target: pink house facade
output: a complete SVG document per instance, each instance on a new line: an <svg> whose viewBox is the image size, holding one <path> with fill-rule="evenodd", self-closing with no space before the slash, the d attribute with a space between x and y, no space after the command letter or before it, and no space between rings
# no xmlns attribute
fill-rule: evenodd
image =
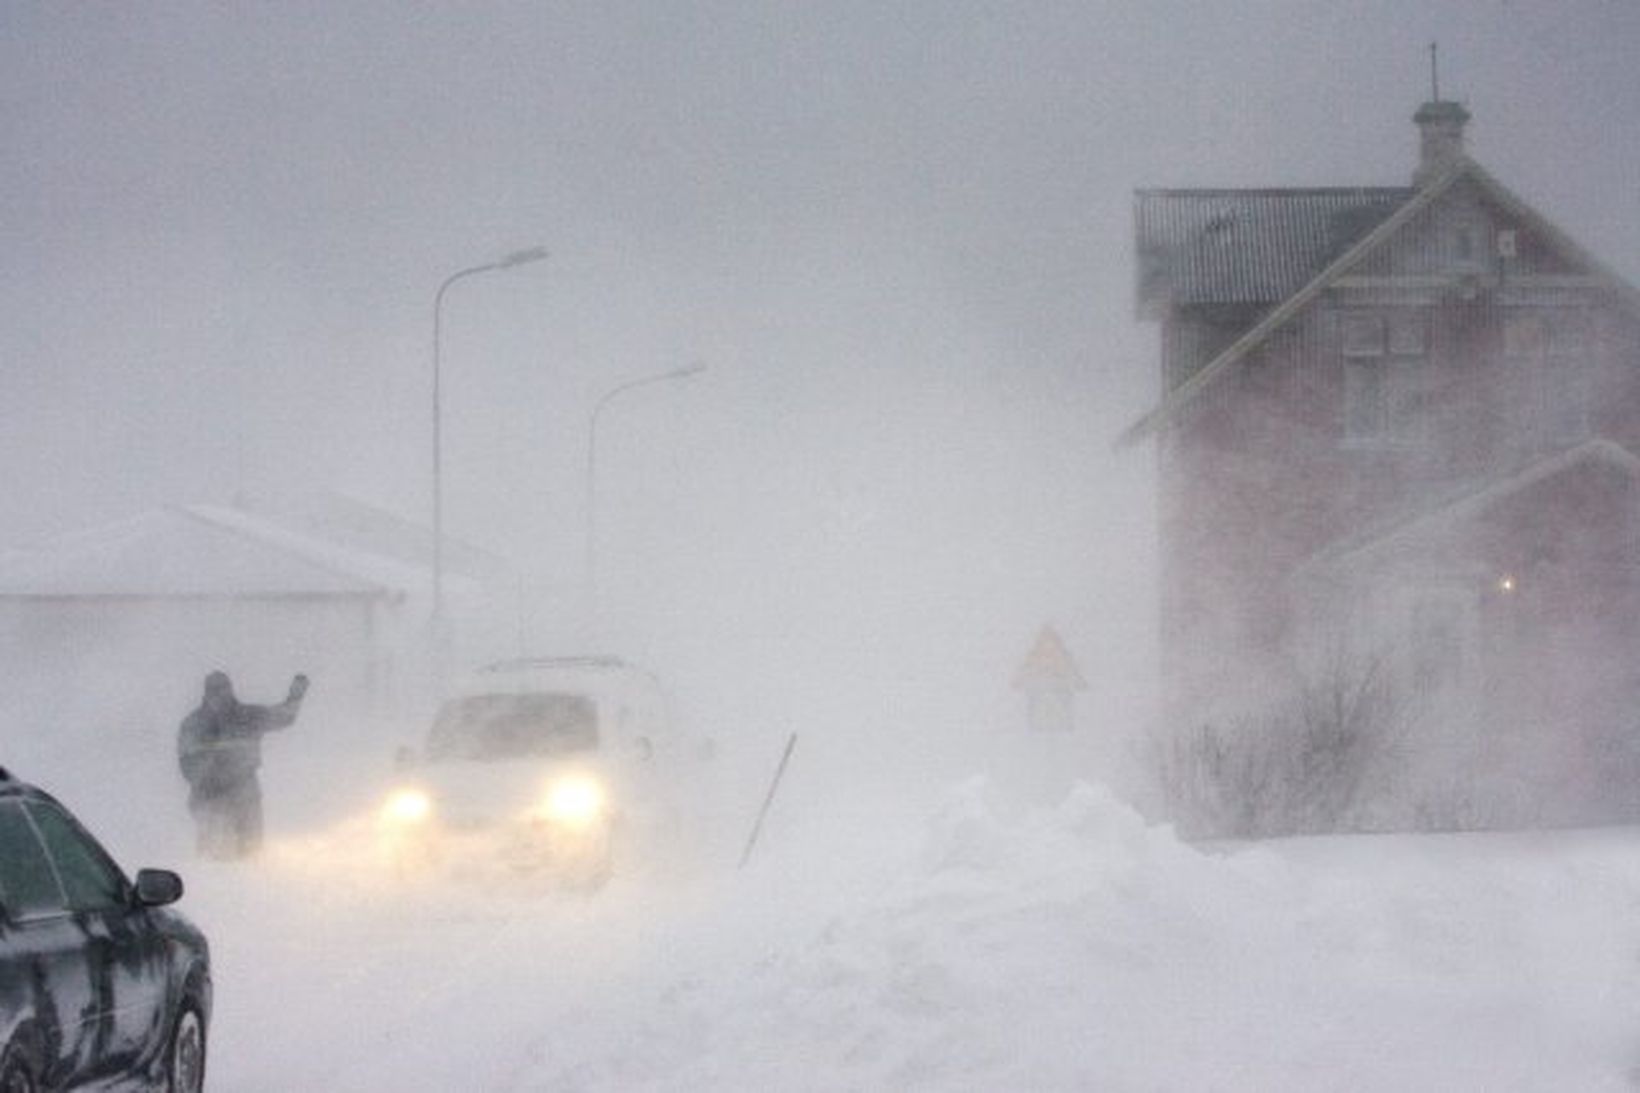
<svg viewBox="0 0 1640 1093"><path fill-rule="evenodd" d="M1433 792L1496 799L1475 822L1586 822L1640 816L1640 293L1469 158L1463 147L1464 107L1435 101L1418 110L1421 155L1410 187L1237 190L1140 190L1136 196L1139 313L1160 326L1163 399L1123 439L1155 443L1159 459L1162 631L1167 727L1251 718L1322 652L1384 667L1396 693L1406 799Z"/></svg>

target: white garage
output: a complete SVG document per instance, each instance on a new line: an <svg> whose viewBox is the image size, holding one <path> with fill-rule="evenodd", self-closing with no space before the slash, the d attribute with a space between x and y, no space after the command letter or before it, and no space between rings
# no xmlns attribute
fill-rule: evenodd
<svg viewBox="0 0 1640 1093"><path fill-rule="evenodd" d="M426 574L414 565L337 546L235 509L180 505L157 509L0 558L0 658L10 679L0 707L61 719L82 729L113 720L171 727L196 699L206 671L227 670L246 701L277 701L294 671L307 671L315 680L312 706L338 711L379 714L405 699L423 673Z"/></svg>

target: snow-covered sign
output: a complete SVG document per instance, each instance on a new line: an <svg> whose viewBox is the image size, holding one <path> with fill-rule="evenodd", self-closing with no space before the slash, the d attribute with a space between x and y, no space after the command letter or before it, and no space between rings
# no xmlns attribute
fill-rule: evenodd
<svg viewBox="0 0 1640 1093"><path fill-rule="evenodd" d="M1014 686L1027 694L1028 719L1032 730L1060 732L1075 729L1074 691L1086 689L1086 683L1059 634L1051 625L1044 625L1035 643L1015 675Z"/></svg>

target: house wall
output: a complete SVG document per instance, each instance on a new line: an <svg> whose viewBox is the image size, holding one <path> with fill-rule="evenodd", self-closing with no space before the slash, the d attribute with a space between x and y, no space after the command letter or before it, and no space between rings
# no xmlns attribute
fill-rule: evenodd
<svg viewBox="0 0 1640 1093"><path fill-rule="evenodd" d="M1208 389L1172 423L1160 446L1164 679L1175 717L1191 718L1282 670L1292 636L1291 576L1320 550L1381 525L1392 516L1596 434L1640 451L1640 329L1611 294L1472 185L1460 185ZM1223 312L1177 308L1166 319L1164 367L1170 380L1201 367L1194 354L1227 343ZM1379 436L1352 435L1351 368L1399 368L1394 411L1405 426ZM1349 329L1359 319L1380 320L1387 333L1400 323L1423 333L1371 358L1351 354ZM1502 232L1513 232L1513 257L1497 255ZM1547 333L1541 342L1521 333L1536 322Z"/></svg>
<svg viewBox="0 0 1640 1093"><path fill-rule="evenodd" d="M1483 762L1497 768L1531 771L1563 823L1637 815L1634 782L1637 770L1636 732L1640 723L1640 584L1635 573L1640 484L1631 468L1592 460L1502 500L1474 529L1473 550L1508 578L1509 591L1485 596L1482 633L1488 647L1482 684Z"/></svg>

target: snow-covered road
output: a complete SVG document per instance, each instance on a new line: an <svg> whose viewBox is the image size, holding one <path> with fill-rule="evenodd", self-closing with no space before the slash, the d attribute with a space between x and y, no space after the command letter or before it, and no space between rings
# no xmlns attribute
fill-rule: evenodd
<svg viewBox="0 0 1640 1093"><path fill-rule="evenodd" d="M730 751L685 781L703 808L671 834L670 851L628 854L607 888L583 899L405 884L355 867L345 816L381 796L388 740L357 740L315 724L306 740L348 743L274 751L266 768L271 844L254 863L196 862L167 740L133 737L122 751L46 735L12 744L7 762L62 796L128 865L175 865L189 886L181 906L212 939L216 987L209 1085L227 1093L430 1091L1128 1090L1631 1091L1640 1072L1640 830L1553 833L1335 837L1217 848L1185 845L1093 781L1052 784L975 756L860 765L858 747L806 736L749 866L735 868L783 739Z"/></svg>
<svg viewBox="0 0 1640 1093"><path fill-rule="evenodd" d="M212 1087L231 1091L346 1090L1575 1090L1629 1089L1640 1051L1640 835L1630 832L1311 839L1205 851L1183 845L1095 786L1079 786L1055 809L1016 808L990 781L953 783L929 812L849 828L789 827L740 873L726 839L685 868L632 870L590 899L439 891L370 883L317 866L313 843L283 840L255 867L194 866L186 907L210 931L218 965Z"/></svg>

